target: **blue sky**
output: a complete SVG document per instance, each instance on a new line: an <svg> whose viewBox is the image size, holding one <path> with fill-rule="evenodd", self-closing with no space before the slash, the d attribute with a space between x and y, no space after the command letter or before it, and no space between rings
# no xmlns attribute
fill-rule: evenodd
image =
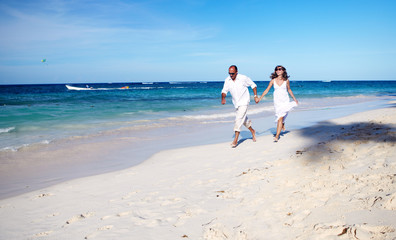
<svg viewBox="0 0 396 240"><path fill-rule="evenodd" d="M250 76L254 80L268 80L276 64L283 64L293 80L396 80L396 1L388 0L275 1L258 0L236 1L161 0L145 1L99 1L95 0L57 1L0 1L0 84L47 83L137 82L170 81L223 81L227 75L228 65L237 64L240 73Z"/></svg>

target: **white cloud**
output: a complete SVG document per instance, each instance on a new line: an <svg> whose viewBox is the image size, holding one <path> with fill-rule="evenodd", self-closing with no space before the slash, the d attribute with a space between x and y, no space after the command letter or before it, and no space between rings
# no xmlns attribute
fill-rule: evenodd
<svg viewBox="0 0 396 240"><path fill-rule="evenodd" d="M102 55L106 55L106 50L110 56L114 52L140 52L147 47L149 51L153 44L168 44L172 46L179 42L190 42L199 41L211 38L216 30L212 28L206 28L191 26L187 24L177 24L164 27L157 22L167 22L167 19L160 20L156 19L152 22L148 22L142 26L133 22L143 15L145 19L153 19L144 7L135 8L135 5L127 5L120 2L106 6L98 4L93 5L96 11L89 11L89 15L83 14L87 12L74 13L70 4L59 1L50 5L41 5L34 10L30 9L18 9L2 6L2 12L8 17L6 23L0 23L0 31L4 37L0 38L0 54L7 59L20 56L43 52L47 54L55 54L60 52L64 54L80 56L84 53L89 52L93 54L97 52ZM126 18L121 22L117 16L113 18L111 14L105 12L106 7L125 15L125 9L129 9L137 15ZM74 9L78 12L89 7L80 5ZM119 9L122 4L123 10Z"/></svg>

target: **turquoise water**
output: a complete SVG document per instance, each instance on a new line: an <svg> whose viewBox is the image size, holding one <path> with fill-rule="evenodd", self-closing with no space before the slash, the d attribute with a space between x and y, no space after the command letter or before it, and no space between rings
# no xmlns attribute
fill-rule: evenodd
<svg viewBox="0 0 396 240"><path fill-rule="evenodd" d="M220 92L222 88L223 82L182 82L176 83L157 82L147 83L88 84L90 88L86 88L86 84L73 84L73 86L82 88L85 90L68 90L64 84L38 85L6 85L0 86L0 151L16 151L22 147L34 144L47 144L58 139L95 134L127 128L143 128L151 126L167 127L171 124L180 124L187 121L210 122L229 120L233 118L233 113L230 96L227 97L227 107L220 105ZM335 81L331 82L313 81L291 81L291 87L294 94L301 103L300 110L348 104L354 102L365 101L367 97L396 95L396 81ZM251 114L272 114L272 89L262 103L251 108ZM259 95L266 87L268 82L257 82ZM120 89L127 85L129 89Z"/></svg>
<svg viewBox="0 0 396 240"><path fill-rule="evenodd" d="M0 199L41 188L72 179L124 169L141 163L157 152L169 149L224 142L231 142L234 136L233 127L235 112L229 95L225 106L221 105L221 91L223 82L196 82L162 83L147 83L89 84L88 89L85 84L73 84L82 90L68 90L64 84L0 86ZM396 81L341 81L337 82L303 81L291 81L291 87L300 104L288 116L286 124L289 131L313 125L318 122L372 109L390 106L389 102L396 100ZM258 105L252 100L248 112L257 136L269 135L275 132L274 111L271 91ZM242 142L251 138L250 131L243 129L240 136ZM269 82L257 82L259 94L263 93ZM267 143L260 142L256 147L267 148ZM127 85L129 89L120 89Z"/></svg>

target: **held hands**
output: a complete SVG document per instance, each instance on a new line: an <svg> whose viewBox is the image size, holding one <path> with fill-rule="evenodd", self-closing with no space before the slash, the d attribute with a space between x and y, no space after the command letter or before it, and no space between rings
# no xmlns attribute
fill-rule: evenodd
<svg viewBox="0 0 396 240"><path fill-rule="evenodd" d="M255 102L258 103L262 100L264 96L260 96L262 97L255 97Z"/></svg>

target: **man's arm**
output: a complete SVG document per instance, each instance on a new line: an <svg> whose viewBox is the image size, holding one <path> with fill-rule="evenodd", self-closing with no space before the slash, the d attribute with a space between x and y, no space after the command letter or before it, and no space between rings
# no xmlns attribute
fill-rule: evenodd
<svg viewBox="0 0 396 240"><path fill-rule="evenodd" d="M254 98L255 102L258 103L259 101L258 100L257 91L257 87L255 87L253 88Z"/></svg>
<svg viewBox="0 0 396 240"><path fill-rule="evenodd" d="M221 94L222 99L221 100L221 104L225 105L224 104L226 103L226 99L224 98L226 98L226 94L224 93Z"/></svg>
<svg viewBox="0 0 396 240"><path fill-rule="evenodd" d="M227 78L224 83L223 88L221 92L221 104L223 104L223 106L226 102L226 96L229 90L228 85L228 83Z"/></svg>

